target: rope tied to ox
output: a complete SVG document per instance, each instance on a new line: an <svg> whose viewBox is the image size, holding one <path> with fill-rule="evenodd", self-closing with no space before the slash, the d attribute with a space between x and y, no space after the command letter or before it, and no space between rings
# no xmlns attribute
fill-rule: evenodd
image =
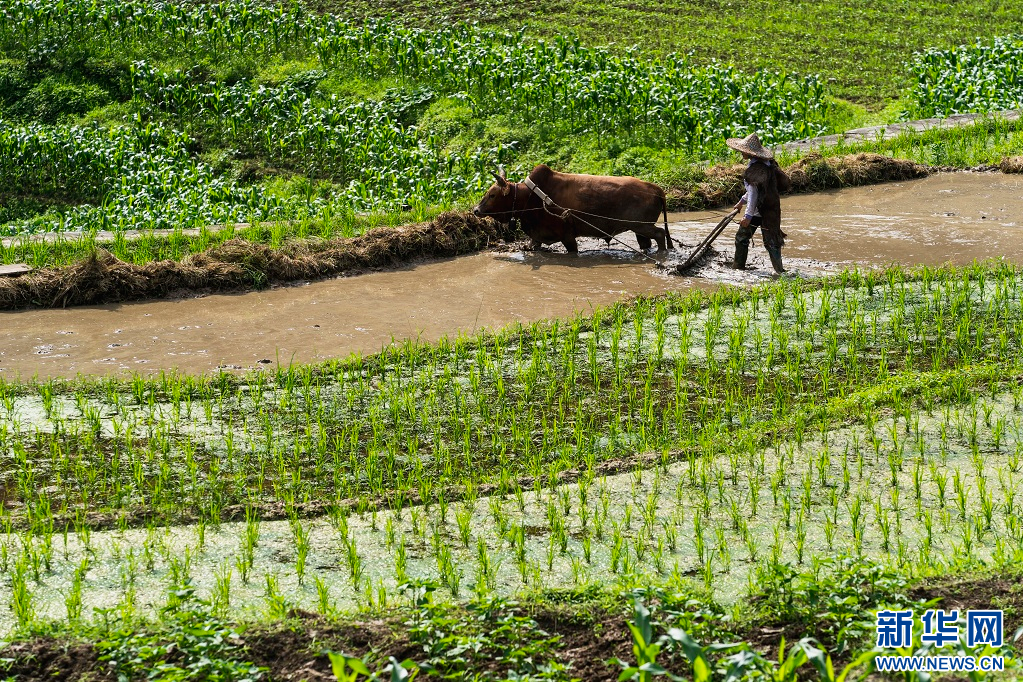
<svg viewBox="0 0 1023 682"><path fill-rule="evenodd" d="M541 199L544 211L562 220L572 217L587 225L602 235L608 240L612 240L652 262L658 269L665 269L664 264L640 250L626 243L581 217L580 212L559 206L551 197L540 188L527 176L524 181L527 187Z"/></svg>

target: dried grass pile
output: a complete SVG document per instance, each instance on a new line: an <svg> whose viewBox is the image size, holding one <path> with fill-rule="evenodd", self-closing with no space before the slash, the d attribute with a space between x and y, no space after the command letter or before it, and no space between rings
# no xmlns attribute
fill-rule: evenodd
<svg viewBox="0 0 1023 682"><path fill-rule="evenodd" d="M926 177L931 172L928 167L911 161L896 159L873 153L862 153L827 159L813 152L786 169L792 181L793 191L802 192L810 192L847 186L868 185Z"/></svg>
<svg viewBox="0 0 1023 682"><path fill-rule="evenodd" d="M999 166L1001 172L1009 174L1016 174L1023 173L1023 156L1004 157Z"/></svg>
<svg viewBox="0 0 1023 682"><path fill-rule="evenodd" d="M895 159L872 153L863 153L827 159L818 153L812 153L785 169L792 179L792 192L810 192L847 186L874 184L924 177L930 173L928 167L908 161ZM720 207L734 204L744 192L742 179L746 164L712 166L706 171L704 180L687 187L668 188L669 210L695 210Z"/></svg>
<svg viewBox="0 0 1023 682"><path fill-rule="evenodd" d="M500 242L521 236L491 220L461 213L447 212L428 223L392 228L377 228L355 238L326 241L306 241L278 249L237 239L180 261L162 261L136 265L120 261L107 251L98 250L89 258L66 267L41 269L23 277L0 280L0 309L9 310L33 306L62 307L141 300L192 294L220 292L343 275L357 274L369 270L402 265L423 259L454 256L477 252Z"/></svg>

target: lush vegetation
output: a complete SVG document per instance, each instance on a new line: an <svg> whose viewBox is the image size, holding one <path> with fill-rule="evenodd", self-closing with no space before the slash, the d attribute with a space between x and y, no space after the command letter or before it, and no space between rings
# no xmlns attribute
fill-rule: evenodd
<svg viewBox="0 0 1023 682"><path fill-rule="evenodd" d="M352 613L334 622L306 614L290 613L269 626L233 622L214 612L187 582L171 587L158 619L136 624L133 629L102 626L87 631L95 643L75 648L75 653L98 664L83 676L100 675L101 664L121 679L214 679L241 682L272 679L323 679L331 673L340 681L421 679L546 680L616 679L640 680L675 674L675 679L716 680L862 680L878 653L863 634L873 623L875 609L911 607L923 611L936 603L944 585L970 592L969 605L1015 608L1023 599L1020 590L991 589L1019 578L1018 569L997 567L1003 574L965 569L954 581L912 580L870 561L822 560L811 572L778 565L765 580L765 586L738 608L729 609L685 582L550 591L516 600L493 596L475 597L461 607L435 598L436 582L415 580L402 586L401 605ZM742 638L803 625L812 617L816 637L776 638L766 645L752 646ZM1 664L16 675L40 671L21 650ZM1000 651L1008 663L1003 680L1020 673L1014 644ZM921 655L930 651L918 635L908 650ZM374 648L352 634L367 630L376 638ZM394 655L412 649L423 653L415 659L398 660ZM272 648L286 642L299 649L286 656ZM985 649L958 647L958 655L982 653ZM575 659L583 666L579 671L564 662Z"/></svg>
<svg viewBox="0 0 1023 682"><path fill-rule="evenodd" d="M816 284L780 282L752 290L638 300L582 317L431 345L407 342L378 355L237 377L165 375L147 379L2 384L0 445L8 451L0 558L12 581L0 591L10 605L8 626L28 634L47 627L133 627L156 616L144 595L193 588L216 617L281 617L296 606L331 614L360 607L385 610L403 602L401 586L429 580L443 603L590 585L697 585L725 604L790 582L785 564L819 571L821 558L847 554L905 577L1019 562L1023 548L1019 491L1022 393L1016 384L1023 319L1020 274L1013 268L980 266L957 270L847 274ZM863 627L843 621L830 646L864 647ZM899 593L881 589L877 599L897 599Z"/></svg>
<svg viewBox="0 0 1023 682"><path fill-rule="evenodd" d="M7 194L58 199L69 207L9 225L8 231L185 228L228 222L324 217L359 210L445 204L483 189L496 162L514 158L519 139L487 141L486 133L452 150L452 141L469 121L512 117L549 138L578 135L598 141L611 134L626 146L644 145L699 157L722 150L724 137L764 129L770 143L823 131L829 108L820 81L763 71L751 74L723 65L697 67L682 55L652 60L582 46L578 41L524 42L520 34L489 32L463 25L429 32L378 21L360 26L340 19L237 2L187 9L151 3L58 3L9 4L0 20L0 47L4 54L4 114L32 121L65 121L112 100L92 121L107 128L4 123L0 145L5 159L0 178ZM233 161L299 178L283 193L243 183L219 173ZM104 91L95 73L116 84ZM357 86L378 92L345 92ZM380 90L390 80L399 87Z"/></svg>
<svg viewBox="0 0 1023 682"><path fill-rule="evenodd" d="M979 41L948 50L930 49L917 56L911 67L917 80L913 95L916 101L916 112L925 115L946 115L969 112L1015 109L1023 107L1023 36L1016 35Z"/></svg>
<svg viewBox="0 0 1023 682"><path fill-rule="evenodd" d="M1022 562L1023 273L1007 264L955 269L846 273L819 282L784 280L751 289L637 299L579 316L434 343L398 342L376 355L234 374L0 382L0 613L0 675L20 676L47 657L31 650L85 639L86 675L131 680L247 680L314 675L267 657L304 632L378 628L381 639L360 643L336 634L307 640L310 656L339 679L648 680L671 673L698 680L848 680L871 668L873 611L881 607L933 607L927 581L954 574L991 587L971 605L1006 609L1010 640L1023 609L1013 568ZM0 9L0 222L0 261L63 266L104 247L131 263L184 258L239 236L278 247L292 240L351 236L371 225L420 219L475 198L498 162L518 174L539 160L570 170L637 174L684 193L714 180L725 137L756 130L771 144L836 129L868 115L835 95L887 107L878 117L996 109L1019 104L1019 40L1011 37L954 48L977 33L1009 33L1016 3L961 2L933 13L930 3L746 3L740 12L716 2L665 7L545 5L545 24L530 18L534 5L488 5L470 17L461 6L403 4L403 22L358 16L369 7L348 3L342 17L310 13L308 5L19 0ZM938 130L824 150L826 155L871 151L939 166L989 165L1023 149L1023 124L990 119L967 130ZM69 239L33 241L30 232L82 231ZM494 24L486 28L437 19L452 13ZM1018 675L1017 643L1002 651Z"/></svg>
<svg viewBox="0 0 1023 682"><path fill-rule="evenodd" d="M202 229L221 224L275 222L277 236L313 233L329 236L359 229L358 211L381 211L421 218L476 198L499 161L520 174L540 160L568 170L640 175L683 190L704 174L695 164L724 157L723 138L756 130L770 144L862 122L863 113L830 97L844 92L821 77L705 60L708 54L593 47L559 33L546 41L530 38L527 25L510 32L451 23L423 30L380 19L360 20L312 13L298 5L273 7L233 1L217 4L15 2L0 13L0 232L10 235L54 231ZM1008 38L993 45L927 53L887 73L919 76L917 95L885 113L997 109L1013 98L1011 61L1015 42ZM1001 155L1020 151L1015 128L993 124L985 129L876 147L941 165L999 162ZM23 242L3 254L4 261L28 257L34 264L61 263L89 249L94 241L86 239L51 248ZM153 249L112 247L135 257L180 256L189 250L155 243ZM956 9L971 20L999 18L962 3ZM964 68L983 77L946 83ZM801 5L793 24L816 17ZM789 54L813 54L781 40ZM955 143L970 148L970 153L946 153ZM771 12L753 4L749 12Z"/></svg>
<svg viewBox="0 0 1023 682"><path fill-rule="evenodd" d="M749 69L783 69L826 77L833 96L881 108L900 98L916 79L905 67L915 53L931 48L950 49L982 37L1019 33L1023 3L1013 0L994 3L981 0L936 3L929 0L860 0L854 3L837 0L794 0L786 3L769 0L677 0L641 3L613 0L587 2L520 0L507 3L469 3L457 1L412 0L408 1L330 0L306 0L306 6L350 16L368 17L390 12L404 21L432 28L461 19L503 29L525 29L528 35L547 37L574 34L590 45L608 45L619 51L632 45L645 54L691 53L700 64L720 59Z"/></svg>
<svg viewBox="0 0 1023 682"><path fill-rule="evenodd" d="M274 220L251 225L205 225L194 230L176 228L168 232L147 232L128 236L124 232L72 234L42 241L26 233L0 241L0 263L25 263L35 267L60 266L78 262L102 247L121 260L139 265L158 260L180 260L237 238L278 248L298 240L350 237L380 225L394 225L431 218L439 212L439 207L416 206L407 211L360 215L349 212L333 213L329 211L297 220ZM883 140L826 147L820 151L826 160L864 151L939 167L973 167L998 164L1003 158L1018 154L1023 148L1023 123L993 118L967 128L933 129L921 133L909 132ZM672 192L682 196L696 196L703 185L713 184L712 169L681 167L665 172L661 180ZM797 152L781 152L778 157L782 165L794 162L803 156ZM698 202L669 207L681 209L704 207ZM288 203L276 202L277 211Z"/></svg>

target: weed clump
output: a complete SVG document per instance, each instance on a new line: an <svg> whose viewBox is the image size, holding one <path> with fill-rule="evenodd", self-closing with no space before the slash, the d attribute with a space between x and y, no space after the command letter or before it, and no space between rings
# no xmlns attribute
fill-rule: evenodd
<svg viewBox="0 0 1023 682"><path fill-rule="evenodd" d="M812 153L789 167L787 171L791 179L794 191L807 192L846 186L854 186L906 180L925 177L930 173L927 167L910 161L893 158L873 153L863 153L830 159L825 159L818 153Z"/></svg>

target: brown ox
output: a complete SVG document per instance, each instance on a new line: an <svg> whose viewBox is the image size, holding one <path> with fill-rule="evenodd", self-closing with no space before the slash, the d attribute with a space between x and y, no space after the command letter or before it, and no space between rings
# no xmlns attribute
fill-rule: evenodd
<svg viewBox="0 0 1023 682"><path fill-rule="evenodd" d="M524 183L507 182L503 170L473 211L476 216L491 216L503 223L518 219L523 230L531 239L530 249L560 241L570 253L578 252L577 237L604 238L609 244L612 236L628 231L634 231L641 249L649 249L655 239L659 252L674 247L668 230L665 195L660 186L632 177L596 176L555 172L544 164L535 167L528 176L533 183L550 197L554 205L545 207L542 199ZM664 228L656 227L656 221L663 212Z"/></svg>

